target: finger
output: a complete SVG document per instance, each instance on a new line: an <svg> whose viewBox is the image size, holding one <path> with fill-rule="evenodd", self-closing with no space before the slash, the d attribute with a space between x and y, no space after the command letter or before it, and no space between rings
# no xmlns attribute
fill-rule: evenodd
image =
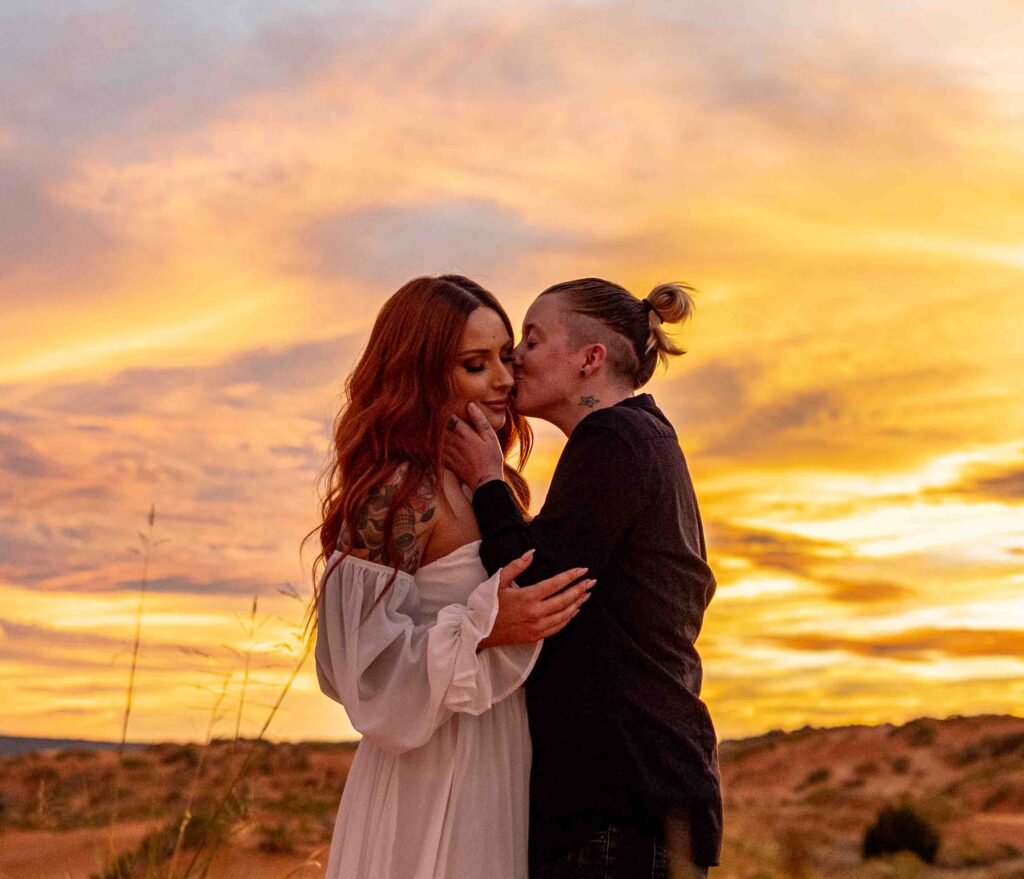
<svg viewBox="0 0 1024 879"><path fill-rule="evenodd" d="M543 627L555 624L577 613L582 606L590 597L590 593L586 592L570 602L565 607L558 611L550 614L545 613L540 616L537 621L538 626ZM547 607L546 603L542 606Z"/></svg>
<svg viewBox="0 0 1024 879"><path fill-rule="evenodd" d="M548 598L542 602L542 607L545 614L552 614L557 613L574 604L580 602L589 596L589 591L597 581L593 579L583 580L583 581Z"/></svg>
<svg viewBox="0 0 1024 879"><path fill-rule="evenodd" d="M506 588L510 586L515 578L529 567L533 560L535 549L531 548L518 558L503 567L499 579L499 588Z"/></svg>
<svg viewBox="0 0 1024 879"><path fill-rule="evenodd" d="M546 638L562 630L579 612L579 607L571 607L546 622L540 630L539 635L540 638Z"/></svg>
<svg viewBox="0 0 1024 879"><path fill-rule="evenodd" d="M459 437L463 437L471 433L469 426L455 415L451 414L446 423L447 430Z"/></svg>
<svg viewBox="0 0 1024 879"><path fill-rule="evenodd" d="M492 429L491 426L483 412L476 403L470 402L467 407L467 412L472 422L478 433L485 434Z"/></svg>
<svg viewBox="0 0 1024 879"><path fill-rule="evenodd" d="M589 568L582 567L568 570L533 585L525 588L530 598L543 599L559 591L585 574Z"/></svg>

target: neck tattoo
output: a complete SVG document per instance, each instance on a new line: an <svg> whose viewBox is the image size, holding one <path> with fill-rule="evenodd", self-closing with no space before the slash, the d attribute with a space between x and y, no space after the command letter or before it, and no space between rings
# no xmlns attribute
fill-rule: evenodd
<svg viewBox="0 0 1024 879"><path fill-rule="evenodd" d="M598 398L589 395L587 396L581 396L579 405L588 408L593 409L596 403L599 402Z"/></svg>

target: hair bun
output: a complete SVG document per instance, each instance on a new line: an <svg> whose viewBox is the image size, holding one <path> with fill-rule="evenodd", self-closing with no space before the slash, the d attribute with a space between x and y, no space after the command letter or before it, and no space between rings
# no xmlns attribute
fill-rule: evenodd
<svg viewBox="0 0 1024 879"><path fill-rule="evenodd" d="M680 323L691 317L695 306L693 297L694 289L686 284L673 282L661 284L652 289L644 301L662 323Z"/></svg>

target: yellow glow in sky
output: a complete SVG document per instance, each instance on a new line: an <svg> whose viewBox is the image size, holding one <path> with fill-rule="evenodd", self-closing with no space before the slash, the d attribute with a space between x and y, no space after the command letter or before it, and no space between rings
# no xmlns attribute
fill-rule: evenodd
<svg viewBox="0 0 1024 879"><path fill-rule="evenodd" d="M239 12L144 3L60 13L41 6L0 21L12 38L0 79L6 114L0 132L0 317L5 352L0 375L0 733L108 738L118 735L142 569L139 533L154 502L156 547L149 565L132 739L201 737L220 686L239 699L244 652L255 662L242 731L255 732L292 666L302 605L280 590L308 594L313 545L298 542L317 522L316 476L325 461L342 385L385 298L415 274L462 271L494 291L517 324L539 291L566 278L603 275L642 295L660 281L685 280L698 288L696 317L678 335L687 352L647 387L675 424L694 479L718 586L697 645L705 661L704 694L722 737L806 724L899 721L922 714L1024 711L1021 584L1024 565L1024 380L1021 315L1024 152L1018 117L1024 106L1024 19L1011 1L917 5L727 4L523 3L501 8L459 1L325 7L273 2ZM342 710L320 693L307 666L270 731L279 737L342 738L353 734ZM541 423L528 474L539 507L565 439ZM256 594L263 628L251 640L245 627Z"/></svg>

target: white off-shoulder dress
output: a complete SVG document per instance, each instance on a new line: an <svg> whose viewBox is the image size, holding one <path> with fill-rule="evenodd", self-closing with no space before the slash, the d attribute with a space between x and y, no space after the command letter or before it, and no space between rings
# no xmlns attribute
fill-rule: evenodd
<svg viewBox="0 0 1024 879"><path fill-rule="evenodd" d="M321 585L315 659L320 690L344 706L353 726L362 734L343 792L331 842L325 879L527 879L528 786L532 754L522 685L535 663L542 642L476 650L497 617L498 573L488 579L476 540L410 574L401 571L381 602L373 604L393 573L391 568L348 555L330 571L338 553L331 555Z"/></svg>

